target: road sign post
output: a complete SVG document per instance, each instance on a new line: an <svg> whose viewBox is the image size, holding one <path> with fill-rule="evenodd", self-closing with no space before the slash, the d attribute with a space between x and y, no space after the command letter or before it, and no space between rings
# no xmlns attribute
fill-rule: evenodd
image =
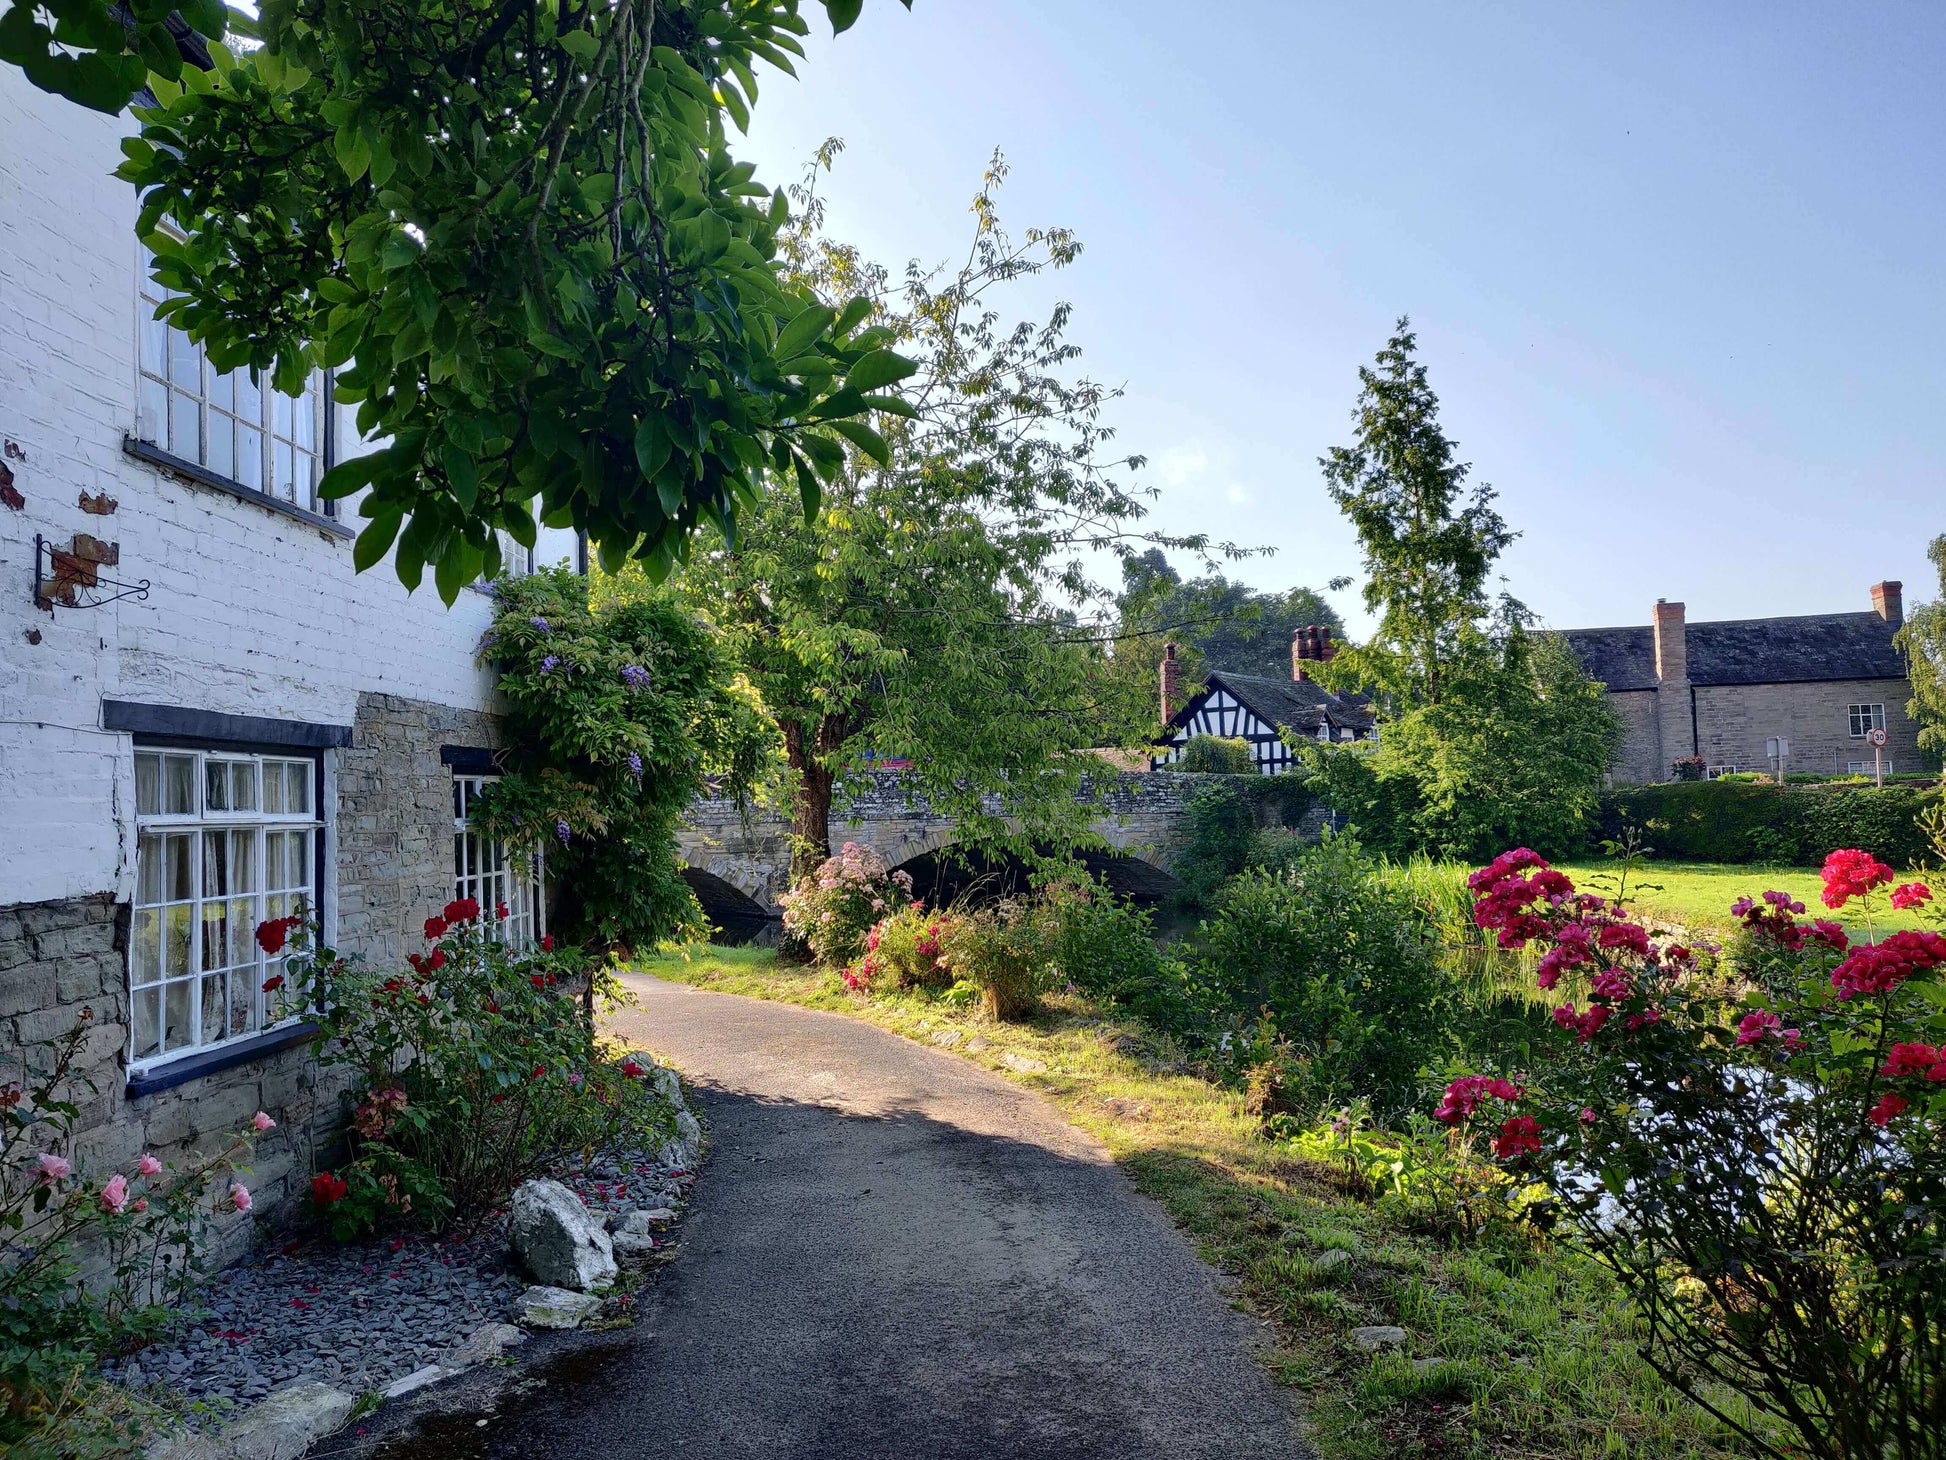
<svg viewBox="0 0 1946 1460"><path fill-rule="evenodd" d="M1875 772L1875 785L1882 790L1884 782L1884 760L1883 753L1888 741L1887 731L1882 728L1872 728L1867 737L1874 750Z"/></svg>

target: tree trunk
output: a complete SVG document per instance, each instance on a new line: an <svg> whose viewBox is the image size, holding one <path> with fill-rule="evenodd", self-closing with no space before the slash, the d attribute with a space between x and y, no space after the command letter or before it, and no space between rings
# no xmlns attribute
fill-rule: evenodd
<svg viewBox="0 0 1946 1460"><path fill-rule="evenodd" d="M826 743L838 729L829 716L819 726L815 737L807 736L802 725L793 723L783 726L787 761L796 778L792 815L792 881L814 870L830 854L829 821L835 779L818 752L836 748L842 739L827 747Z"/></svg>

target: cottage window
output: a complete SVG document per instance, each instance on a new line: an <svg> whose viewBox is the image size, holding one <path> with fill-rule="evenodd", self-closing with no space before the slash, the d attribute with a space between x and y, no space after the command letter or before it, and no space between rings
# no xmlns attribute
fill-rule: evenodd
<svg viewBox="0 0 1946 1460"><path fill-rule="evenodd" d="M1886 729L1885 706L1881 704L1853 704L1848 707L1850 737L1861 738L1873 730Z"/></svg>
<svg viewBox="0 0 1946 1460"><path fill-rule="evenodd" d="M272 388L267 373L254 381L248 368L225 373L211 367L204 349L171 323L153 318L155 307L171 295L151 278L152 255L144 248L140 287L140 374L136 438L230 481L312 512L328 512L332 506L317 499L316 487L326 467L325 372L313 369L301 396L294 398Z"/></svg>
<svg viewBox="0 0 1946 1460"><path fill-rule="evenodd" d="M485 786L497 777L455 775L453 780L455 897L477 899L490 933L517 951L531 949L545 933L544 868L540 854L514 852L501 841L483 834L471 825L472 804ZM508 909L505 919L495 915L501 905Z"/></svg>
<svg viewBox="0 0 1946 1460"><path fill-rule="evenodd" d="M136 750L136 892L129 945L131 1067L138 1069L245 1037L296 1018L285 988L263 988L282 974L283 955L266 955L254 936L261 922L314 908L320 821L317 815L319 763L316 759L207 750Z"/></svg>

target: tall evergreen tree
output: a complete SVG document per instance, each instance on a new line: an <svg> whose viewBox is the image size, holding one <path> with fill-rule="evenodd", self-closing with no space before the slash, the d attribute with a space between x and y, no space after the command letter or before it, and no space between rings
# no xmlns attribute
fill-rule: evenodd
<svg viewBox="0 0 1946 1460"><path fill-rule="evenodd" d="M1487 582L1497 556L1517 536L1493 508L1494 491L1483 483L1466 492L1470 465L1456 460L1456 443L1444 434L1426 369L1415 357L1416 337L1403 316L1372 367L1361 367L1355 445L1333 448L1320 461L1330 495L1358 532L1367 578L1362 597L1380 622L1368 642L1337 660L1336 677L1380 688L1404 707L1440 701L1455 660L1464 653L1466 632L1489 613Z"/></svg>

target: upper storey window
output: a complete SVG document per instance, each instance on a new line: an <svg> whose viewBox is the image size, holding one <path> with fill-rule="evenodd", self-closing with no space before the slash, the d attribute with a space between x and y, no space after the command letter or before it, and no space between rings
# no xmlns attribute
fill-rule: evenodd
<svg viewBox="0 0 1946 1460"><path fill-rule="evenodd" d="M267 373L254 382L248 369L223 373L212 368L203 350L185 332L153 317L155 308L170 295L150 277L151 256L145 248L140 279L140 379L136 437L227 480L312 512L325 511L315 492L325 468L325 383L323 371L312 371L303 394L295 399L271 387Z"/></svg>

